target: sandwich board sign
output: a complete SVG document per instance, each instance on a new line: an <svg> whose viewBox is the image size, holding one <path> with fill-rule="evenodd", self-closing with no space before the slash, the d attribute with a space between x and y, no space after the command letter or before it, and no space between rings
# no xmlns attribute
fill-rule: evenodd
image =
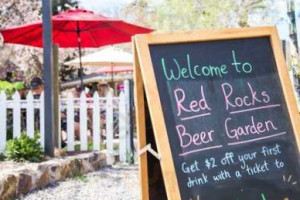
<svg viewBox="0 0 300 200"><path fill-rule="evenodd" d="M230 29L215 31L206 31L179 33L138 35L134 38L135 70L135 86L137 118L137 128L139 140L139 149L145 153L145 148L153 151L148 144L150 132L154 133L154 147L158 154L156 159L160 168L156 168L149 160L149 155L142 153L140 157L140 171L142 199L159 199L152 194L156 190L151 187L151 180L155 180L160 169L163 180L162 187L165 191L166 196L160 199L183 200L296 200L300 198L300 180L299 139L300 123L295 99L276 29L272 27L260 27L258 28Z"/></svg>

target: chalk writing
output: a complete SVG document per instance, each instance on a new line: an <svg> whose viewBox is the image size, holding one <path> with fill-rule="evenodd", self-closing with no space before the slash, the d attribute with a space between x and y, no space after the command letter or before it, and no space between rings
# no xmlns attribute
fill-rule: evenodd
<svg viewBox="0 0 300 200"><path fill-rule="evenodd" d="M235 52L236 51L232 50L232 55L233 61L232 65L236 68L234 69L239 73L243 73L241 72L247 73L251 73L253 69L252 65L248 62L243 62L245 63L238 62L236 58Z"/></svg>
<svg viewBox="0 0 300 200"><path fill-rule="evenodd" d="M257 158L257 152L251 152L253 153L248 153L240 155L238 155L238 160L243 163L242 167L244 170L246 166L246 161L251 160L253 160Z"/></svg>
<svg viewBox="0 0 300 200"><path fill-rule="evenodd" d="M247 140L239 142L233 142L227 144L229 145L238 145L242 144L249 143L257 141L264 140L272 138L279 137L286 134L286 132L280 132L282 133L273 134L271 135L258 138L252 139Z"/></svg>
<svg viewBox="0 0 300 200"><path fill-rule="evenodd" d="M161 66L166 80L171 81L177 81L181 79L195 79L199 77L221 77L221 78L229 73L229 70L226 64L217 65L209 64L200 65L202 64L191 65L191 58L190 54L186 54L186 58L184 63L179 63L179 58L173 58L172 60L168 60L164 58L161 58ZM244 73L248 74L252 72L253 68L251 64L247 62L242 63L237 61L235 50L232 50L231 54L233 62L231 64L234 69L236 73Z"/></svg>
<svg viewBox="0 0 300 200"><path fill-rule="evenodd" d="M200 171L198 164L199 164L195 159L194 163L193 163L189 165L185 162L182 163L182 171L185 173L193 173L199 171Z"/></svg>
<svg viewBox="0 0 300 200"><path fill-rule="evenodd" d="M208 104L205 97L204 90L203 86L201 84L200 88L200 92L201 96L199 100L192 100L188 102L188 105L183 105L186 104L186 97L185 92L182 88L178 88L174 90L174 96L176 101L177 107L177 116L181 117L182 112L193 113L198 113L203 110L204 111L209 112L211 109ZM207 114L202 114L202 116L206 115Z"/></svg>
<svg viewBox="0 0 300 200"><path fill-rule="evenodd" d="M264 194L262 192L261 197L263 198L260 200L267 200Z"/></svg>
<svg viewBox="0 0 300 200"><path fill-rule="evenodd" d="M278 169L285 167L284 166L284 162L278 161L276 158L275 160L275 164Z"/></svg>
<svg viewBox="0 0 300 200"><path fill-rule="evenodd" d="M179 156L184 156L192 154L199 152L210 150L214 149L218 149L224 147L221 145L217 145L215 146L207 147L199 149L192 150L184 152L179 154Z"/></svg>
<svg viewBox="0 0 300 200"><path fill-rule="evenodd" d="M275 156L282 153L282 151L280 149L280 145L276 144L275 147L270 147L272 148L264 146L263 145L261 152L266 158L266 156L270 156L274 155Z"/></svg>
<svg viewBox="0 0 300 200"><path fill-rule="evenodd" d="M198 194L196 198L196 199L189 198L191 199L188 200L200 200L200 196Z"/></svg>
<svg viewBox="0 0 300 200"><path fill-rule="evenodd" d="M206 174L202 173L201 173L199 177L192 177L194 178L188 177L187 187L191 188L192 187L204 185L208 183L209 182L208 180L208 176Z"/></svg>
<svg viewBox="0 0 300 200"><path fill-rule="evenodd" d="M254 176L267 173L272 170L283 168L285 165L284 161L280 160L278 156L282 154L282 150L280 145L276 143L272 146L268 146L262 145L258 150L243 153L225 152L223 156L219 157L210 157L203 160L195 160L191 163L185 162L182 163L182 172L188 174L196 174L193 177L189 176L187 180L187 187L193 187L197 186L199 187L206 184L210 182L218 182L227 181L230 179L235 179L239 180L245 177L250 176ZM228 166L239 166L234 172L230 172L228 169ZM292 176L287 177L283 174L283 182L290 182ZM200 173L200 176L196 176L196 175ZM297 182L293 182L293 184L297 184Z"/></svg>
<svg viewBox="0 0 300 200"><path fill-rule="evenodd" d="M292 183L290 184L295 185L299 182L295 181L292 181L292 175L289 175L288 180L284 174L283 176L283 182L288 183Z"/></svg>
<svg viewBox="0 0 300 200"><path fill-rule="evenodd" d="M266 132L270 132L278 130L277 126L275 126L273 121L272 120L258 121L257 119L256 121L254 116L251 116L250 119L251 119L249 123L246 125L234 127L231 124L231 123L233 119L231 118L230 117L225 120L225 131L228 138L233 139L239 140L243 139L243 137L250 135L260 135Z"/></svg>
<svg viewBox="0 0 300 200"><path fill-rule="evenodd" d="M215 158L208 158L210 159L206 159L205 162L205 166L209 169L211 169L217 167L216 163Z"/></svg>
<svg viewBox="0 0 300 200"><path fill-rule="evenodd" d="M231 165L235 163L233 157L234 157L234 153L232 152L226 152L225 155L221 160L221 164L224 165Z"/></svg>
<svg viewBox="0 0 300 200"><path fill-rule="evenodd" d="M270 97L266 91L262 91L258 93L257 92L249 82L247 82L247 88L249 92L249 95L235 97L233 96L234 92L234 90L233 86L229 83L223 83L221 86L225 101L225 104L226 110L229 110L230 108L245 107L255 106L256 104L261 103L266 104L270 102Z"/></svg>
<svg viewBox="0 0 300 200"><path fill-rule="evenodd" d="M213 142L213 140L214 130L204 131L200 131L196 133L191 134L187 132L186 127L183 125L177 125L176 127L177 133L179 137L180 141L180 146L183 148L190 147L188 146L194 145L198 146L203 144L207 144Z"/></svg>
<svg viewBox="0 0 300 200"><path fill-rule="evenodd" d="M219 172L218 171L217 175L213 176L213 180L216 182L218 182L222 180L230 179L231 177L230 173L226 170L223 170Z"/></svg>

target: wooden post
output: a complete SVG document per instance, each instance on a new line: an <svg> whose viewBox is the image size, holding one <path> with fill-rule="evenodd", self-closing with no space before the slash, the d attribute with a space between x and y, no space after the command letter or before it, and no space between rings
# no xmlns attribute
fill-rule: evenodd
<svg viewBox="0 0 300 200"><path fill-rule="evenodd" d="M53 99L54 111L53 109L54 121L54 145L56 148L60 148L61 144L61 131L60 126L61 128L60 113L60 109L59 84L59 46L56 44L54 44L53 47L53 70L52 68L53 74L52 81Z"/></svg>

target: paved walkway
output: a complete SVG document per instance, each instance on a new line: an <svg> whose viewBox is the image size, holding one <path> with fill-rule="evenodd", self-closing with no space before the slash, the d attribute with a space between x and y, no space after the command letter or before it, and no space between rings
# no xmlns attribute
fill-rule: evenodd
<svg viewBox="0 0 300 200"><path fill-rule="evenodd" d="M73 179L66 180L66 181L57 183L42 190L35 191L23 197L19 198L19 200L139 200L138 166L134 165L135 166L123 166L105 167L98 171L86 175L78 176Z"/></svg>

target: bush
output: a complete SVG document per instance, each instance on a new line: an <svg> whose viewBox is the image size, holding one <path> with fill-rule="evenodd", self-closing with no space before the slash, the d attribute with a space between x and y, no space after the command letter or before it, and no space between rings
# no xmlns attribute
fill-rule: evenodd
<svg viewBox="0 0 300 200"><path fill-rule="evenodd" d="M12 128L7 128L7 138L5 139L9 140L13 139L13 132Z"/></svg>
<svg viewBox="0 0 300 200"><path fill-rule="evenodd" d="M0 157L0 161L4 161L5 159L5 157L1 152Z"/></svg>
<svg viewBox="0 0 300 200"><path fill-rule="evenodd" d="M23 133L20 138L15 138L7 142L4 153L5 157L9 160L12 160L18 162L28 161L33 162L37 162L41 161L42 157L42 149L38 140L39 140L39 136L37 136L33 139Z"/></svg>
<svg viewBox="0 0 300 200"><path fill-rule="evenodd" d="M0 81L0 92L3 91L5 91L8 98L11 98L13 96L14 90L15 89L13 84L7 81Z"/></svg>

